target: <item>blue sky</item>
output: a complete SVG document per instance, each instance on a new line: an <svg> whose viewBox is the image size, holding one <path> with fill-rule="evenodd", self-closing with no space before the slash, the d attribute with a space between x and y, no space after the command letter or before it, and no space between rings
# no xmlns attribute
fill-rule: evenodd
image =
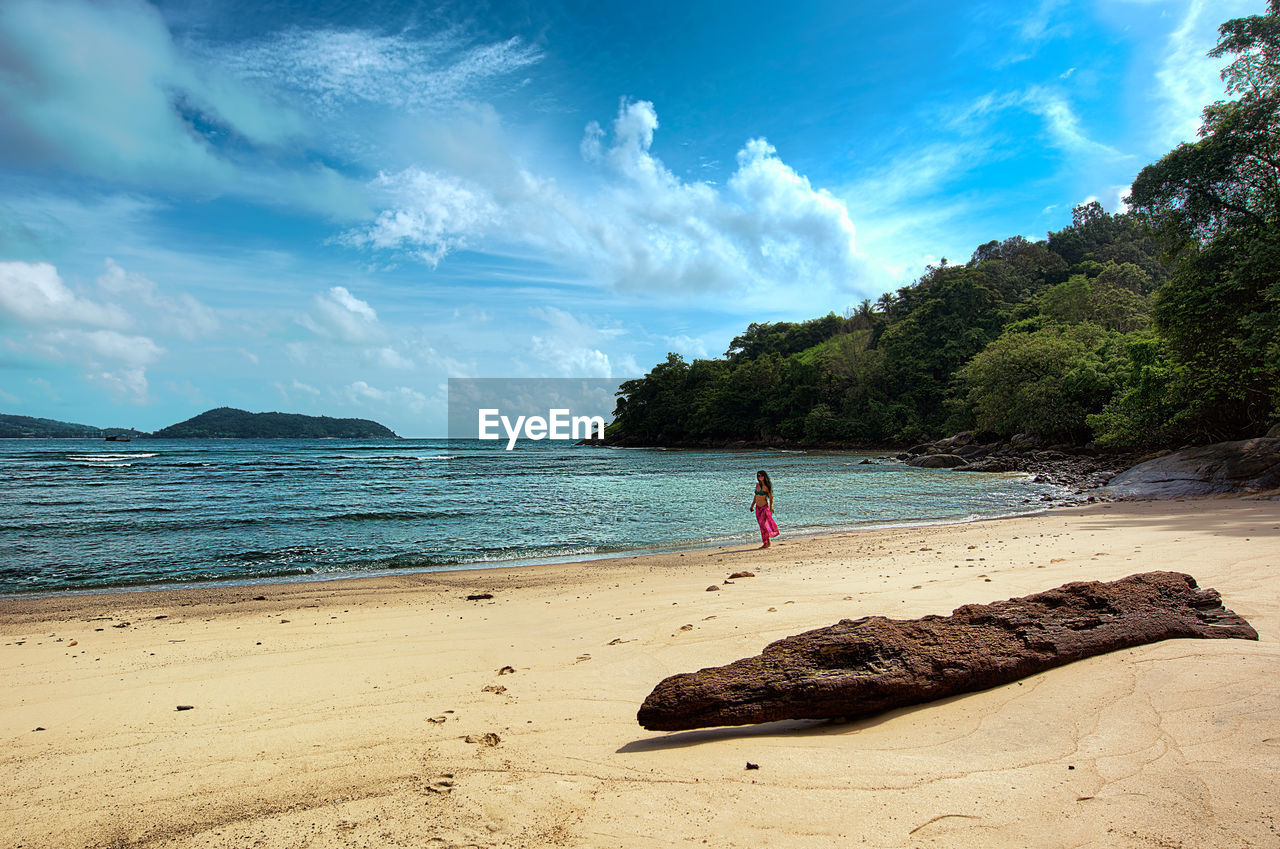
<svg viewBox="0 0 1280 849"><path fill-rule="evenodd" d="M1223 19L1262 12L1263 2L1129 0L1010 2L287 3L5 0L0 6L0 411L151 431L215 406L374 418L405 436L443 435L448 377L635 377L674 350L687 358L717 356L750 321L802 320L846 308L912 281L929 262L966 260L979 243L1019 234L1038 239L1070 222L1071 207L1094 198L1115 212L1138 170L1195 135L1202 106L1221 97L1220 62L1204 58Z"/></svg>

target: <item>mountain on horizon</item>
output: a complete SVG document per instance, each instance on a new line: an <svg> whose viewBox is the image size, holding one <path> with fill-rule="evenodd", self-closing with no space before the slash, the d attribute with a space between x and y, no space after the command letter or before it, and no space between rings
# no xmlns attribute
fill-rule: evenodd
<svg viewBox="0 0 1280 849"><path fill-rule="evenodd" d="M171 425L150 434L131 428L100 428L95 426L36 417L0 414L0 438L82 438L86 439L135 438L399 438L392 430L371 420L273 412L255 413L228 407L222 407L209 410L182 422Z"/></svg>

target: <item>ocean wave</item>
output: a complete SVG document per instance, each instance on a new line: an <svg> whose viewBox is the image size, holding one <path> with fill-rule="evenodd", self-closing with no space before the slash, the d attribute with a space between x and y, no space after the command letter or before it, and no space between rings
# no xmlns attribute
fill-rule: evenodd
<svg viewBox="0 0 1280 849"><path fill-rule="evenodd" d="M157 453L129 452L131 453L108 454L67 455L67 459L100 462L112 462L133 459L139 459L159 456Z"/></svg>
<svg viewBox="0 0 1280 849"><path fill-rule="evenodd" d="M91 468L113 468L132 467L133 463L121 462L114 462L96 461L94 462L75 462L74 465Z"/></svg>
<svg viewBox="0 0 1280 849"><path fill-rule="evenodd" d="M432 520L452 517L459 514L450 512L426 511L372 511L364 512L358 511L318 517L317 521L399 521Z"/></svg>

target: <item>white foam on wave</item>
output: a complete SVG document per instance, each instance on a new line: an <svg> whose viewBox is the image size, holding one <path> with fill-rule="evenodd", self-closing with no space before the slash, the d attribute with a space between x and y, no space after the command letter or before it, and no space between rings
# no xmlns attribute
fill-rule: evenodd
<svg viewBox="0 0 1280 849"><path fill-rule="evenodd" d="M131 452L126 454L98 454L76 455L69 455L67 459L79 461L102 462L117 462L125 460L129 460L154 457L159 455L155 453Z"/></svg>
<svg viewBox="0 0 1280 849"><path fill-rule="evenodd" d="M134 464L125 462L108 462L97 461L93 462L77 462L74 464L81 466L95 468L109 468L130 467Z"/></svg>

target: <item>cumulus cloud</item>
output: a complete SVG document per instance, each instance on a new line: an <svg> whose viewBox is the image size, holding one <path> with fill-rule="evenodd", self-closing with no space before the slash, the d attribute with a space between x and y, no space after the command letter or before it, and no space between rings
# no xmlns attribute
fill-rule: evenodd
<svg viewBox="0 0 1280 849"><path fill-rule="evenodd" d="M72 289L62 278L55 266L46 263L0 262L0 323L26 332L20 340L16 334L6 341L11 350L51 362L73 362L82 366L86 378L107 388L118 399L141 403L148 401L146 369L160 359L165 350L152 337L177 335L189 341L214 334L221 324L213 311L186 293L166 294L150 279L125 269L108 258L105 270L85 292Z"/></svg>
<svg viewBox="0 0 1280 849"><path fill-rule="evenodd" d="M64 329L41 334L35 338L35 344L51 359L79 359L96 363L101 362L117 363L139 368L149 365L158 359L163 350L151 339L145 336L122 333L114 330L78 330Z"/></svg>
<svg viewBox="0 0 1280 849"><path fill-rule="evenodd" d="M666 337L664 341L670 350L687 356L691 358L706 358L710 356L706 341L699 337L692 337L686 334Z"/></svg>
<svg viewBox="0 0 1280 849"><path fill-rule="evenodd" d="M771 287L846 288L859 274L854 227L843 204L785 164L765 139L752 139L737 153L737 168L724 189L677 178L650 150L660 123L652 102L623 102L613 124L611 141L599 125L588 125L582 148L588 159L602 163L611 178L599 194L580 200L552 195L550 206L558 212L561 226L535 231L535 239L578 261L585 269L622 289L698 290L763 290Z"/></svg>
<svg viewBox="0 0 1280 849"><path fill-rule="evenodd" d="M128 315L115 304L96 302L74 292L64 283L55 267L47 263L0 262L0 311L6 319L29 327L81 326L123 329L131 323Z"/></svg>
<svg viewBox="0 0 1280 849"><path fill-rule="evenodd" d="M335 286L314 298L311 312L300 319L303 325L321 337L346 344L359 345L380 342L385 334L375 310L366 302L352 295L345 287Z"/></svg>
<svg viewBox="0 0 1280 849"><path fill-rule="evenodd" d="M137 404L146 404L149 400L149 385L144 368L121 368L115 371L93 370L86 373L87 379L104 387L116 400Z"/></svg>
<svg viewBox="0 0 1280 849"><path fill-rule="evenodd" d="M104 387L119 401L141 404L149 402L146 368L160 358L164 350L148 337L123 333L113 330L61 329L28 336L28 349L50 361L70 361L79 364L84 370L85 378Z"/></svg>
<svg viewBox="0 0 1280 849"><path fill-rule="evenodd" d="M370 187L386 207L371 226L348 231L339 237L340 242L352 246L405 252L434 267L448 253L464 246L468 236L483 232L498 220L498 208L483 188L456 177L429 172L415 167L395 174L380 174Z"/></svg>
<svg viewBox="0 0 1280 849"><path fill-rule="evenodd" d="M803 285L807 289L847 289L860 273L853 225L843 203L786 164L763 138L749 141L737 154L737 169L724 188L678 179L650 150L660 122L651 102L623 102L609 132L595 122L587 126L581 146L582 157L599 168L591 185L568 187L515 164L470 181L416 169L379 177L372 187L391 201L372 227L343 235L346 244L415 254L433 266L458 247L485 239L489 245L511 242L536 249L591 279L621 289L676 292L734 291L757 292Z"/></svg>
<svg viewBox="0 0 1280 849"><path fill-rule="evenodd" d="M606 344L626 334L622 328L602 328L559 308L547 306L530 309L530 313L547 326L547 331L530 336L530 350L533 356L562 377L612 377L615 367L622 367L623 363L612 361L602 349ZM624 362L629 371L616 373L635 373L634 361L627 358Z"/></svg>

